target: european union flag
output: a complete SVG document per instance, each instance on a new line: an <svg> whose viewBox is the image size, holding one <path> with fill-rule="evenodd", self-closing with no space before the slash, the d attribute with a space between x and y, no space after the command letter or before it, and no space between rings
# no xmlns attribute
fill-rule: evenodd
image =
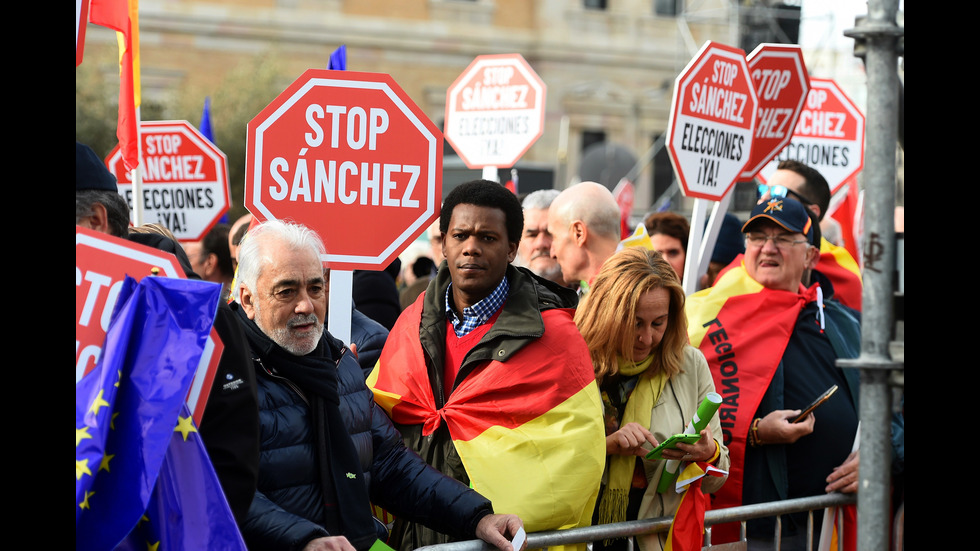
<svg viewBox="0 0 980 551"><path fill-rule="evenodd" d="M213 143L214 141L210 113L210 97L206 97L198 130L209 140Z"/></svg>
<svg viewBox="0 0 980 551"><path fill-rule="evenodd" d="M210 549L245 549L184 401L215 316L221 285L193 280L151 277L138 282L128 277L124 280L107 334L100 364L76 385L76 549L108 550L129 545L123 540L139 541L139 548L184 549L188 540ZM212 538L216 532L229 537L227 546ZM187 500L186 488L193 486L197 501ZM213 507L195 508L201 500L218 503ZM155 540L143 540L145 530L155 530ZM203 515L191 523L187 515ZM217 514L213 524L208 514Z"/></svg>
<svg viewBox="0 0 980 551"><path fill-rule="evenodd" d="M347 70L346 45L341 45L331 54L327 68L330 70Z"/></svg>

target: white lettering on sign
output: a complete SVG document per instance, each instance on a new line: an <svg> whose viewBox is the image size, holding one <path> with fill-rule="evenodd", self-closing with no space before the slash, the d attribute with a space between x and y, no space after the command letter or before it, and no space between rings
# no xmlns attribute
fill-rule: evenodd
<svg viewBox="0 0 980 551"><path fill-rule="evenodd" d="M76 323L80 326L87 327L92 323L93 315L97 315L102 329L107 331L112 308L105 308L113 304L118 293L121 281L114 284L109 276L89 271L84 273L76 265L76 287L80 287L88 283L89 285L82 311ZM96 313L96 308L101 305L103 310Z"/></svg>
<svg viewBox="0 0 980 551"><path fill-rule="evenodd" d="M801 114L796 129L796 133L809 136L823 137L846 138L843 128L847 118L847 113L824 111L812 111L804 110Z"/></svg>
<svg viewBox="0 0 980 551"><path fill-rule="evenodd" d="M787 87L792 77L790 70L762 69L756 69L752 71L752 78L756 83L755 88L761 100L769 101L773 101L777 99L782 91Z"/></svg>
<svg viewBox="0 0 980 551"><path fill-rule="evenodd" d="M376 151L378 136L387 131L389 123L388 113L383 109L377 108L371 108L369 113L362 107L355 106L349 110L344 106L310 104L306 109L306 120L312 131L305 134L306 143L311 147L318 147L322 144L324 137L324 132L318 120L324 118L329 114L330 134L330 147L336 149L339 145L341 126L345 129L346 146L354 150L360 150L367 144L369 151Z"/></svg>
<svg viewBox="0 0 980 551"><path fill-rule="evenodd" d="M483 77L483 85L505 85L509 84L511 79L515 73L515 69L511 66L504 66L500 67L489 67L484 70Z"/></svg>
<svg viewBox="0 0 980 551"><path fill-rule="evenodd" d="M311 148L326 147L330 149L340 149L342 137L344 147L350 150L360 150L366 146L370 152L377 149L379 138L389 129L389 115L384 109L340 106L312 104L306 108L306 122L311 130L303 136L308 147L302 149L293 163L281 156L270 160L269 169L274 184L268 187L269 197L275 201L340 204L354 204L402 208L417 208L420 203L412 195L421 173L421 166L390 163L355 162L350 160L305 158ZM399 186L399 182L405 182L403 191Z"/></svg>
<svg viewBox="0 0 980 551"><path fill-rule="evenodd" d="M739 123L744 123L743 113L748 96L743 93L695 82L691 88L691 100L688 108L695 114L700 114Z"/></svg>
<svg viewBox="0 0 980 551"><path fill-rule="evenodd" d="M89 371L90 367L94 368L100 358L101 352L101 347L97 345L88 345L79 352L78 349L81 344L77 339L76 341L76 354L78 359L76 363L76 374L81 374Z"/></svg>
<svg viewBox="0 0 980 551"><path fill-rule="evenodd" d="M76 265L76 287L82 287L85 294L85 300L77 321L77 327L88 327L94 323L98 323L103 332L107 331L114 306L123 280L113 282L110 276L91 271L84 272ZM84 373L99 360L101 350L101 342L94 344L87 344L79 354L80 341L76 340L76 352L78 356L76 364L76 373Z"/></svg>
<svg viewBox="0 0 980 551"><path fill-rule="evenodd" d="M171 134L167 135L161 134L150 134L145 136L146 146L145 155L174 155L178 153L181 144L183 140L182 136Z"/></svg>
<svg viewBox="0 0 980 551"><path fill-rule="evenodd" d="M809 109L818 110L822 108L828 97L827 91L822 89L812 89L807 96L806 105Z"/></svg>
<svg viewBox="0 0 980 551"><path fill-rule="evenodd" d="M788 130L787 125L793 114L793 109L783 108L760 107L758 110L757 123L755 134L756 138L780 139L786 136Z"/></svg>
<svg viewBox="0 0 980 551"><path fill-rule="evenodd" d="M738 65L733 63L717 60L713 64L713 70L711 80L713 83L717 83L723 86L729 87L733 84L735 79L738 75L739 71Z"/></svg>
<svg viewBox="0 0 980 551"><path fill-rule="evenodd" d="M374 163L331 160L314 159L311 167L307 159L303 157L308 149L304 148L295 164L295 169L291 171L289 161L282 157L275 157L270 164L270 174L277 185L269 187L269 195L274 201L306 202L335 204L339 198L340 203L350 205L358 201L362 205L410 208L418 208L419 201L411 197L421 173L421 166L384 163ZM398 177L401 173L407 175L407 182L404 187L404 192L399 196Z"/></svg>
<svg viewBox="0 0 980 551"><path fill-rule="evenodd" d="M204 161L203 155L178 155L152 156L148 153L145 158L146 172L145 181L175 181L204 180L206 176L203 171Z"/></svg>

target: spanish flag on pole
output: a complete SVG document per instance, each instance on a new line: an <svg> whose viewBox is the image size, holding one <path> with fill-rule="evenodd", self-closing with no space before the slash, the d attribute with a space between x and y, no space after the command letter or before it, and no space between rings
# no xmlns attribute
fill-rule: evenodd
<svg viewBox="0 0 980 551"><path fill-rule="evenodd" d="M495 511L520 515L528 532L589 526L605 462L605 441L601 401L587 347L576 330L569 310L555 309L542 312L547 329L543 335L513 354L505 361L486 361L475 369L455 388L444 406L437 408L419 336L423 299L419 299L402 314L391 331L379 361L367 382L375 394L375 399L398 424L423 425L423 435L429 435L445 424L475 490L491 500Z"/></svg>
<svg viewBox="0 0 980 551"><path fill-rule="evenodd" d="M133 170L139 165L139 142L137 109L140 105L139 46L138 0L91 0L89 7L89 21L94 24L116 30L119 49L119 66L120 84L117 135L124 164L127 170Z"/></svg>

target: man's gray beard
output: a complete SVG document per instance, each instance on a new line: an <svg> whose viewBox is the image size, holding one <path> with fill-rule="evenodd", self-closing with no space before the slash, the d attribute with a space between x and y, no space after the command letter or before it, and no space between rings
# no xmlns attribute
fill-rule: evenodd
<svg viewBox="0 0 980 551"><path fill-rule="evenodd" d="M548 270L537 270L531 269L535 274L543 278L548 279L554 280L556 278L561 280L561 267L556 263L552 269Z"/></svg>
<svg viewBox="0 0 980 551"><path fill-rule="evenodd" d="M536 258L533 252L532 255L532 259L525 259L522 254L518 254L515 260L514 264L518 266L525 267L532 271L534 274L546 279L561 278L561 267L556 261L550 270L540 270L531 267L531 260Z"/></svg>
<svg viewBox="0 0 980 551"><path fill-rule="evenodd" d="M259 321L258 307L256 304L256 323L263 332L278 345L290 353L297 356L304 356L314 351L323 333L323 325L318 319L315 314L310 314L306 316L300 315L292 317L287 323L287 328L282 328L274 329L270 331L263 327ZM289 331L289 327L300 324L313 323L317 326L314 332L315 338L313 338L311 343L306 343L305 340L300 341L292 337Z"/></svg>

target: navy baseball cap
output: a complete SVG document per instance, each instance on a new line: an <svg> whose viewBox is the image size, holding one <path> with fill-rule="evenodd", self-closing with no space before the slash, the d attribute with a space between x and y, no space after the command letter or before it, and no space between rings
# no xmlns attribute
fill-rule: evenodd
<svg viewBox="0 0 980 551"><path fill-rule="evenodd" d="M797 200L787 197L774 197L764 202L756 205L753 209L750 217L741 228L745 234L753 223L761 219L771 220L788 231L803 234L811 244L813 240L813 228L812 221L804 205Z"/></svg>
<svg viewBox="0 0 980 551"><path fill-rule="evenodd" d="M89 146L79 143L76 139L76 191L89 190L102 190L118 192L117 181L114 175L110 173L107 167L94 151Z"/></svg>

